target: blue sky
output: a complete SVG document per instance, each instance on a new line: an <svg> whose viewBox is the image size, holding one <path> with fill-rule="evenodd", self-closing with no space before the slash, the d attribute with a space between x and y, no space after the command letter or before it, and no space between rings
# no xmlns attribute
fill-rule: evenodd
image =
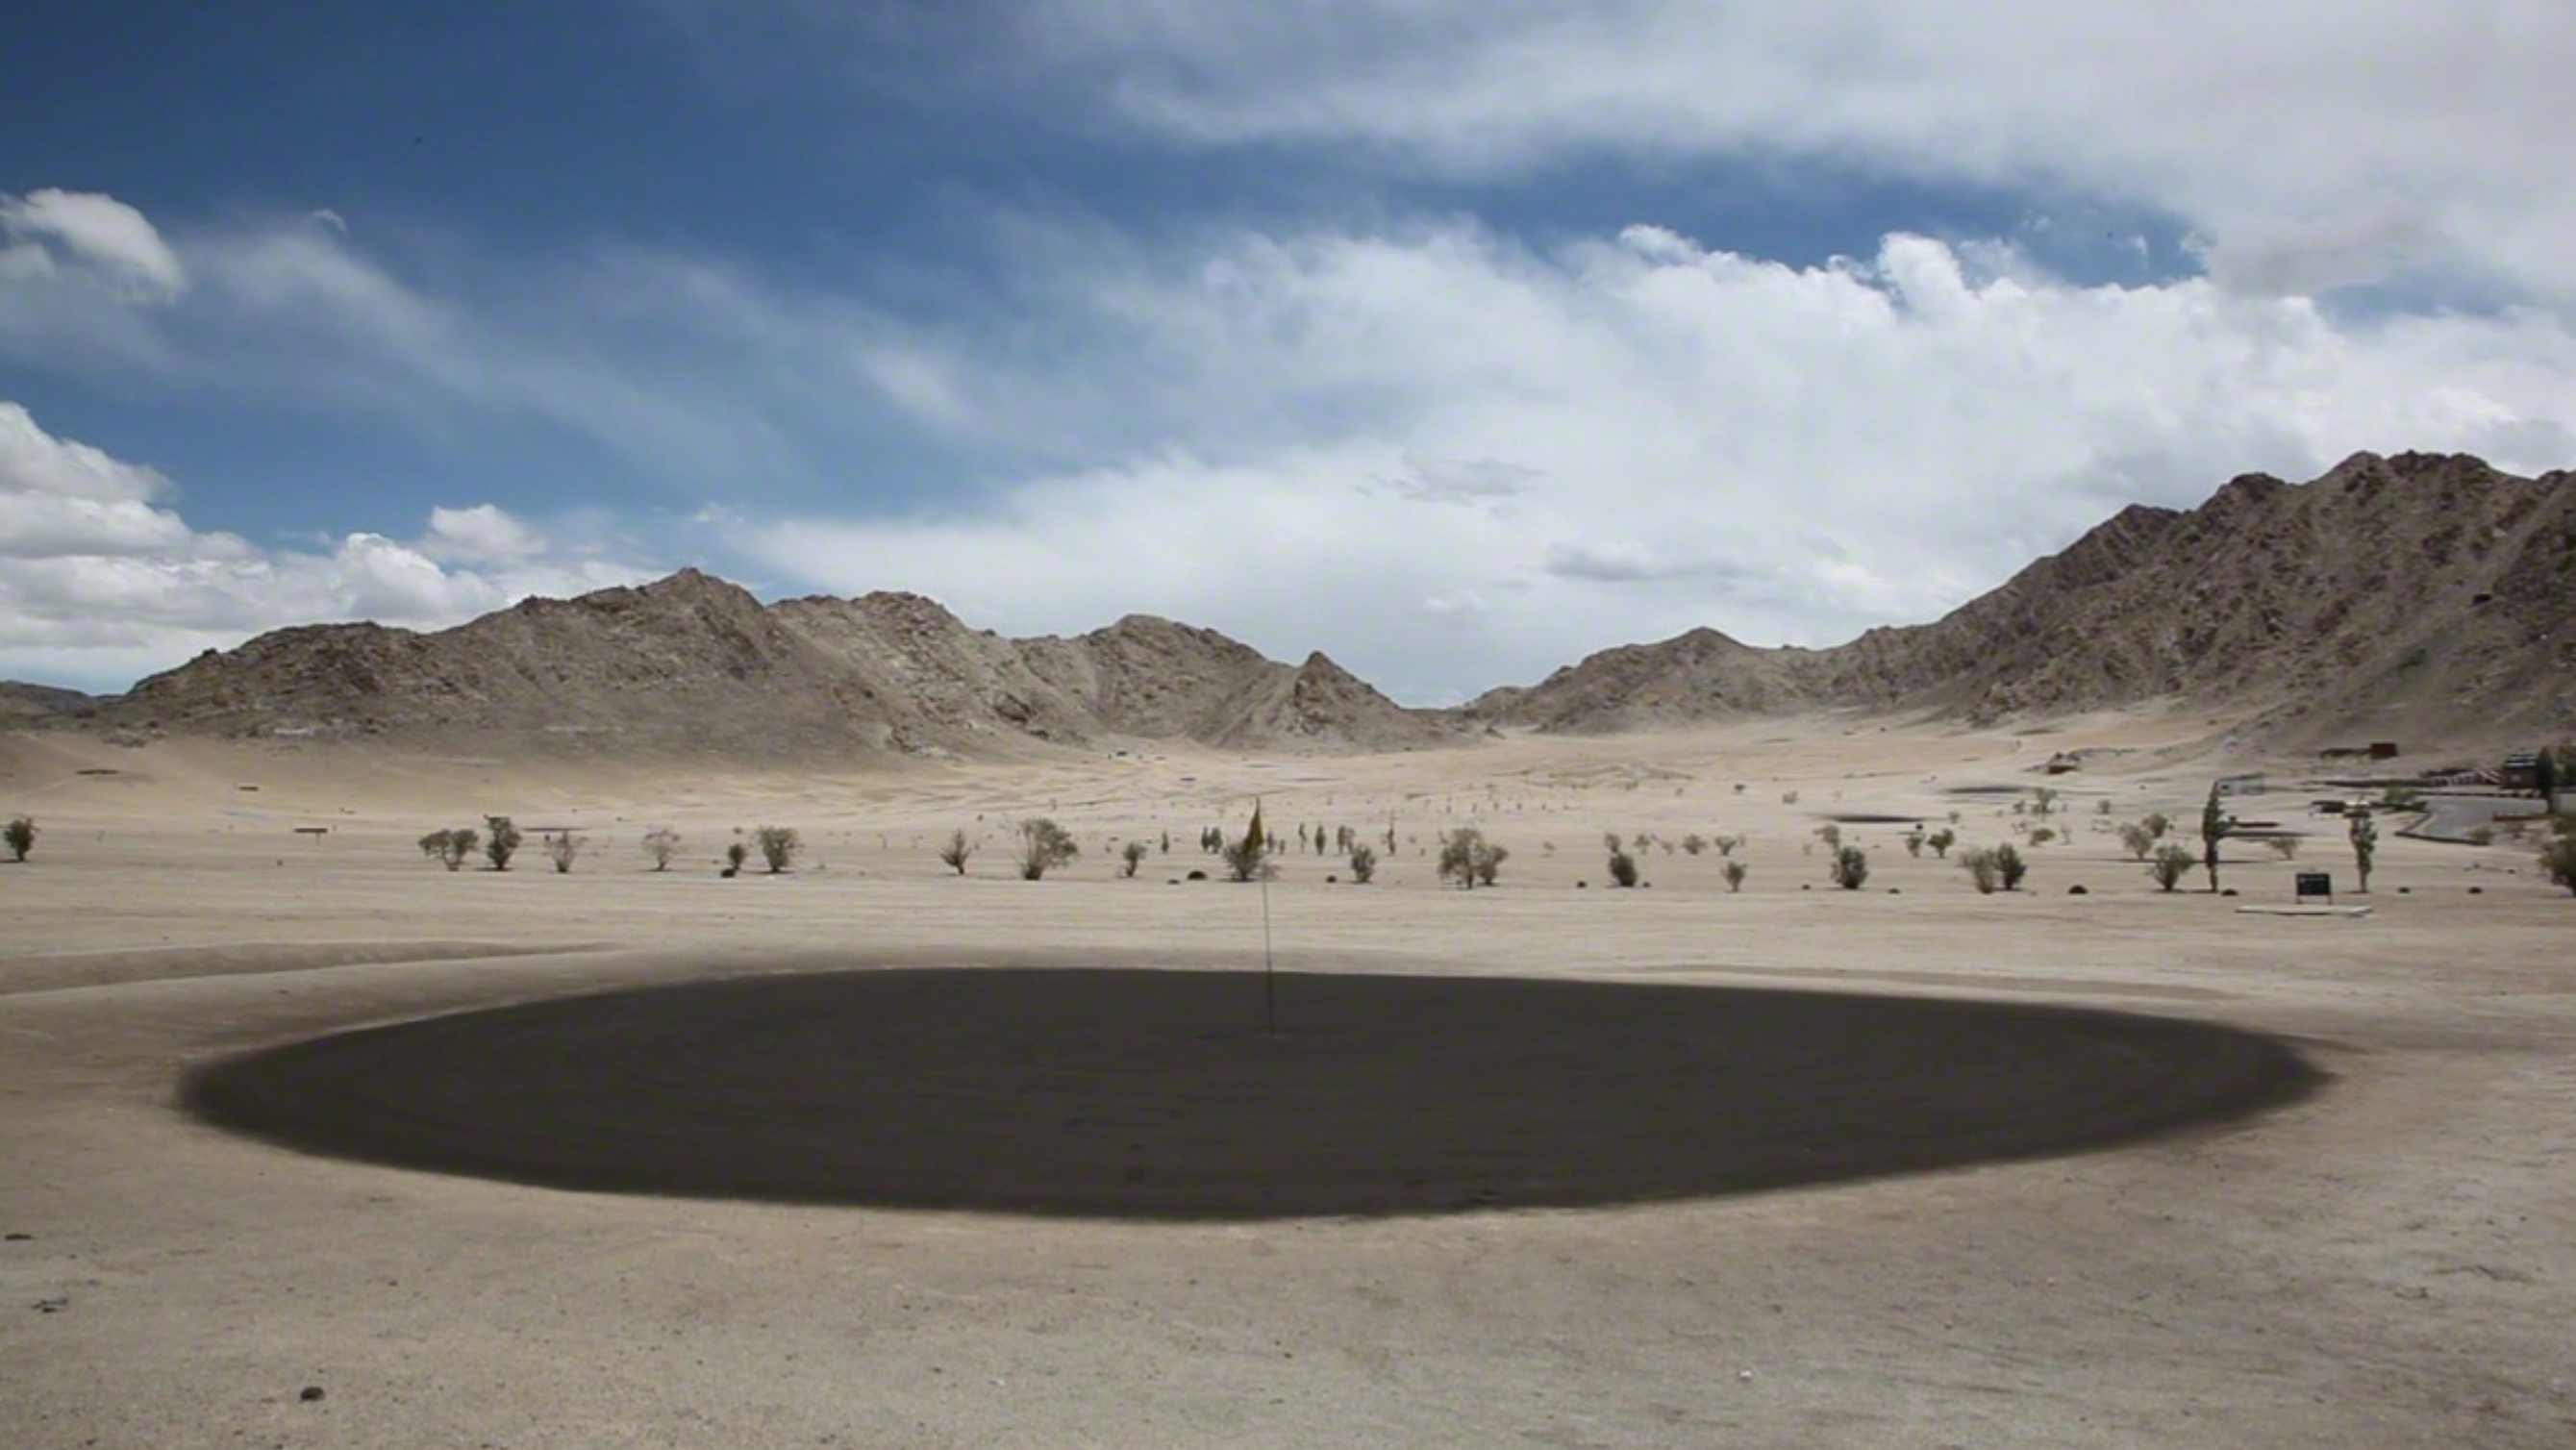
<svg viewBox="0 0 2576 1450"><path fill-rule="evenodd" d="M1707 623L1758 642L1830 643L1871 624L1933 617L2131 500L2189 504L2238 470L2311 474L2356 449L2466 448L2523 471L2576 465L2576 209L2549 138L2575 131L2576 18L2554 3L2179 5L2000 4L1932 21L1891 0L1813 4L1351 0L1248 15L1165 0L857 5L563 2L509 6L28 6L0 26L0 675L108 687L278 624L362 616L429 628L503 603L703 564L769 594L914 589L1007 632L1078 631L1136 609L1218 626L1287 658L1320 647L1406 698L1431 702L1534 676L1587 650Z"/></svg>

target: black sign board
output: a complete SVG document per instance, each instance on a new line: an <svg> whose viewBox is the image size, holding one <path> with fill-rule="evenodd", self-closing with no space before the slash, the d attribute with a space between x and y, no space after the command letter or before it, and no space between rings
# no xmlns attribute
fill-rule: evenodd
<svg viewBox="0 0 2576 1450"><path fill-rule="evenodd" d="M2324 872L2299 872L2296 877L2296 896L2301 899L2313 897L2332 898L2331 874Z"/></svg>

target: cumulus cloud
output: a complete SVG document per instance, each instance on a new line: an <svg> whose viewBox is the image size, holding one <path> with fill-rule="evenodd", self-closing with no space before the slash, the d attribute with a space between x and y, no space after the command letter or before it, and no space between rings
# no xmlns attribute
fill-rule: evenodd
<svg viewBox="0 0 2576 1450"><path fill-rule="evenodd" d="M863 295L780 285L726 261L610 249L522 262L504 282L434 290L327 225L303 219L172 237L192 287L169 306L67 287L61 276L0 278L0 358L182 388L268 388L304 407L418 415L426 439L553 421L702 512L685 545L703 563L792 588L921 590L981 624L1021 633L1079 630L1140 609L1219 627L1289 659L1317 646L1408 699L1441 700L1532 677L1592 649L1711 624L1755 643L1831 644L1870 625L1933 618L2131 501L2186 505L2247 468L2306 477L2357 449L2464 449L2525 472L2576 462L2576 340L2566 313L2541 304L2474 313L2350 312L2205 276L2128 287L2066 281L2001 239L1958 244L1897 232L1865 256L1788 266L1649 225L1538 246L1453 219L1204 231L1152 241L1024 228L1006 298L900 327ZM0 669L147 667L276 623L360 615L439 624L531 591L572 592L625 574L495 505L435 510L416 538L347 535L323 550L269 549L189 525L158 475L0 413L1 532L26 558L0 590Z"/></svg>
<svg viewBox="0 0 2576 1450"><path fill-rule="evenodd" d="M61 263L93 270L136 297L167 299L185 290L189 281L180 261L151 222L134 207L106 195L45 188L18 197L0 192L0 230L12 243L0 257L0 276L13 269L32 274L51 273Z"/></svg>
<svg viewBox="0 0 2576 1450"><path fill-rule="evenodd" d="M1241 235L1186 268L1103 261L1088 272L1114 303L1121 348L1066 385L1090 408L1151 407L1158 436L1121 461L1033 478L975 506L928 518L740 514L717 523L736 547L806 587L920 589L1004 630L1064 630L1142 609L1227 628L1282 656L1317 645L1413 699L1446 699L1537 675L1591 649L1710 624L1756 642L1833 643L1872 624L1933 618L2132 501L2187 505L2249 468L2305 478L2355 450L2462 449L2529 472L2576 462L2576 335L2551 311L2341 320L2307 299L2250 297L2201 277L2152 286L2084 286L2053 278L2010 252L1893 234L1872 257L1799 268L1737 255L1652 227L1545 251L1452 224L1404 234Z"/></svg>
<svg viewBox="0 0 2576 1450"><path fill-rule="evenodd" d="M0 674L114 687L208 647L227 647L263 629L326 620L362 618L423 627L455 623L534 593L568 593L634 580L644 572L621 562L568 550L493 505L434 509L424 537L407 542L369 533L348 533L322 551L261 549L230 533L195 530L178 512L155 503L170 487L157 472L46 432L21 404L0 400Z"/></svg>
<svg viewBox="0 0 2576 1450"><path fill-rule="evenodd" d="M1823 159L1867 170L2105 197L2179 218L2200 234L2211 275L2240 289L2288 295L2426 270L2467 270L2504 278L2562 302L2576 301L2576 192L2564 185L2563 137L2576 133L2576 14L2558 0L2277 0L2262 5L2044 0L1939 7L1908 0L1613 0L1571 7L1544 0L1344 0L1259 11L1152 0L1037 0L1020 11L1026 50L1084 78L1134 123L1192 143L1341 142L1450 172L1495 173L1601 155Z"/></svg>

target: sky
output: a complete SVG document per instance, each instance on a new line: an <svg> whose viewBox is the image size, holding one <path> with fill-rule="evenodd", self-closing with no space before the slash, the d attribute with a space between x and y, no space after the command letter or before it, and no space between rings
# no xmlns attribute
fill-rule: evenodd
<svg viewBox="0 0 2576 1450"><path fill-rule="evenodd" d="M359 618L429 629L508 604L704 567L770 597L908 589L1004 634L1075 633L1139 611L1220 629L1290 661L1318 648L1407 702L1445 704L1613 646L1709 625L1752 643L1830 645L1871 626L1934 619L2132 502L2188 507L2242 471L2306 479L2357 451L2470 451L2519 474L2576 467L2576 188L2561 154L2576 122L2576 8L2558 0L1993 0L1970 8L1883 0L1329 0L1260 8L1159 0L523 0L523 4L84 3L0 8L0 676L105 690L282 625Z"/></svg>

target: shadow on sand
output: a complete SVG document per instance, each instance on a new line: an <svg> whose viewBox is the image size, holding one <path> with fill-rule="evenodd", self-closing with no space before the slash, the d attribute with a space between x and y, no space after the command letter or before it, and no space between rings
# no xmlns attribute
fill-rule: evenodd
<svg viewBox="0 0 2576 1450"><path fill-rule="evenodd" d="M1904 997L1492 978L1282 974L1280 1036L1265 1035L1258 974L977 968L767 976L559 999L324 1036L216 1063L190 1075L183 1098L204 1119L281 1144L369 1161L576 1189L1108 1218L1222 1220L1603 1205L1728 1194L2095 1149L2282 1105L2324 1079L2279 1039L2204 1023L2077 1009Z"/></svg>

